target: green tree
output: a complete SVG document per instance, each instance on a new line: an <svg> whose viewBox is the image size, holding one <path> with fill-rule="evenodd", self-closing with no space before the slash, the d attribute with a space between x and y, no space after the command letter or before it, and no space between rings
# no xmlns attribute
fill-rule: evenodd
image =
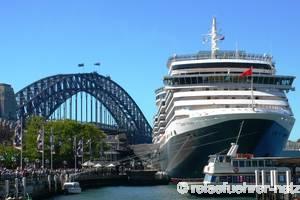
<svg viewBox="0 0 300 200"><path fill-rule="evenodd" d="M16 167L19 163L18 163L19 161L20 151L16 149L12 146L7 146L0 144L0 165L3 167L11 168L11 169Z"/></svg>
<svg viewBox="0 0 300 200"><path fill-rule="evenodd" d="M37 139L38 131L44 127L45 133L45 144L44 148L45 152L45 158L50 159L50 141L51 129L54 136L55 155L53 157L54 167L62 166L63 161L67 161L68 163L72 165L74 161L74 156L73 145L74 137L76 136L77 144L80 139L83 139L84 143L84 149L86 153L89 149L86 143L89 139L92 141L91 144L93 154L90 156L97 158L99 154L100 144L103 143L103 140L106 136L103 131L102 131L93 124L82 124L75 121L69 120L49 121L45 122L44 118L38 117L31 117L26 124L27 131L24 137L25 145L24 154L32 161L36 159L41 159L41 154L37 150ZM85 155L84 157L89 158L89 155Z"/></svg>
<svg viewBox="0 0 300 200"><path fill-rule="evenodd" d="M23 156L28 158L30 160L28 161L33 161L38 158L39 158L39 153L37 150L37 139L38 131L43 128L42 127L44 123L44 119L41 117L34 117L36 116L29 118L29 119L26 123L26 129L23 136L23 144L24 154Z"/></svg>

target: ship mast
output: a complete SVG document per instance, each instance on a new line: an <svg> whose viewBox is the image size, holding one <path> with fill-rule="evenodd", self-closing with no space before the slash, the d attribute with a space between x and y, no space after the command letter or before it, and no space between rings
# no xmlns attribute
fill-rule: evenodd
<svg viewBox="0 0 300 200"><path fill-rule="evenodd" d="M212 28L210 36L211 34L211 57L212 59L216 58L217 49L218 50L219 50L217 42L218 41L218 37L216 25L216 19L217 18L213 17Z"/></svg>

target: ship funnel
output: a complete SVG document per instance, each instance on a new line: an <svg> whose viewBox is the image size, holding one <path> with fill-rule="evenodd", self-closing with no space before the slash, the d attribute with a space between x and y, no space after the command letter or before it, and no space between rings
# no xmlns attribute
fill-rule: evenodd
<svg viewBox="0 0 300 200"><path fill-rule="evenodd" d="M235 143L231 143L231 147L228 152L227 155L227 156L236 157L237 153L237 152L239 145L238 145Z"/></svg>

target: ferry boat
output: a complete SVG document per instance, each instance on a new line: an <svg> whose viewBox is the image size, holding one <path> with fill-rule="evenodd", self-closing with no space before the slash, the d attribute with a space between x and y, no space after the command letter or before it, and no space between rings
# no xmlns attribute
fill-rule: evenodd
<svg viewBox="0 0 300 200"><path fill-rule="evenodd" d="M293 163L299 163L300 159L281 157L255 157L251 154L237 154L238 145L233 142L231 148L227 154L223 155L217 154L209 156L208 164L204 167L203 172L205 174L203 184L208 184L221 185L225 182L236 185L241 184L244 182L250 185L262 185L262 171L264 172L263 177L264 175L264 185L272 185L271 171L276 171L276 184L282 185L286 185L287 175L286 177L287 172L291 172L291 169L286 161L297 160ZM295 174L297 170L299 176L299 168L295 168ZM295 184L299 183L299 180L295 180Z"/></svg>
<svg viewBox="0 0 300 200"><path fill-rule="evenodd" d="M220 51L217 44L225 38L217 32L216 21L213 17L212 30L208 35L211 41L211 51L201 51L192 55L174 55L167 61L168 75L163 78L164 86L156 90L156 103L158 110L154 118L153 135L153 144L158 146L158 153L160 170L165 171L173 178L184 178L203 177L201 171L206 163L208 155L226 151L236 137L234 133L239 129L240 123L244 120L244 130L240 138L240 153L252 153L256 156L276 156L280 154L287 141L295 121L286 93L295 89L292 85L295 76L276 75L275 63L271 55L263 54L250 54L240 50L230 51Z"/></svg>

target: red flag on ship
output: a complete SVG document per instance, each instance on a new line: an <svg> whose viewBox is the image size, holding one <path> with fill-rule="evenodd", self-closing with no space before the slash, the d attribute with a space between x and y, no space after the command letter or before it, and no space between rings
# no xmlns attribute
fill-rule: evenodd
<svg viewBox="0 0 300 200"><path fill-rule="evenodd" d="M250 68L246 70L241 74L240 73L240 77L251 76L252 76L253 72L253 67L251 66Z"/></svg>

